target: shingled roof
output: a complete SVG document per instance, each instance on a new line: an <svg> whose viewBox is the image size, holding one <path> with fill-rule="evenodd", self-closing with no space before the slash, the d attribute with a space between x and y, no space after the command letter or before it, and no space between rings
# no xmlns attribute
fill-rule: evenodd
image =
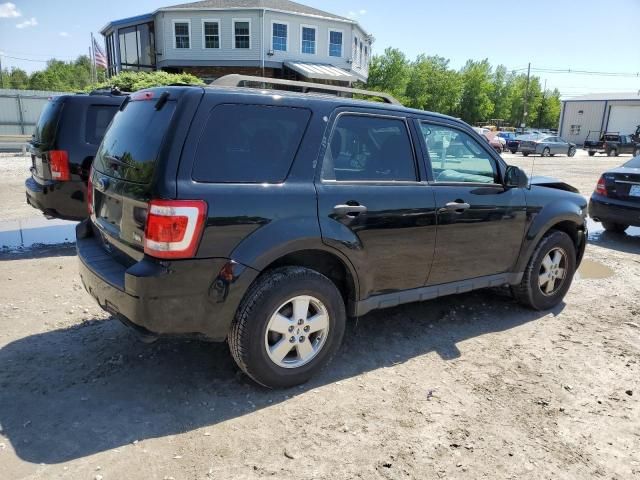
<svg viewBox="0 0 640 480"><path fill-rule="evenodd" d="M337 15L288 0L203 0L161 8L158 10L201 9L262 9L275 10L339 20L353 22L353 20L348 18Z"/></svg>

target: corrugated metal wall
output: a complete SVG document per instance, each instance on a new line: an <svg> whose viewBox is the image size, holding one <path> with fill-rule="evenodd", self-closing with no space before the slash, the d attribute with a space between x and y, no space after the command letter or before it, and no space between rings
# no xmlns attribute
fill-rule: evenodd
<svg viewBox="0 0 640 480"><path fill-rule="evenodd" d="M66 94L63 92L59 92L28 90L0 89L0 135L21 135L19 134L31 135L39 117L41 110L51 96Z"/></svg>
<svg viewBox="0 0 640 480"><path fill-rule="evenodd" d="M600 131L602 127L603 117L606 101L568 101L563 103L563 111L559 134L566 141L582 145L590 130L593 131Z"/></svg>

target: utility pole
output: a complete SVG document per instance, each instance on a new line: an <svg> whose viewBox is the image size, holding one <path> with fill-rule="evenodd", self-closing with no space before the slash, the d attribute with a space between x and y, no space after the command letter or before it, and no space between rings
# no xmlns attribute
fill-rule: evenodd
<svg viewBox="0 0 640 480"><path fill-rule="evenodd" d="M544 84L544 88L542 94L542 99L539 110L538 115L538 129L542 128L541 127L541 122L544 110L546 109L546 87L547 81L545 78Z"/></svg>
<svg viewBox="0 0 640 480"><path fill-rule="evenodd" d="M526 88L523 109L523 119L521 123L521 127L524 127L526 124L527 116L528 114L527 109L529 90L530 78L530 74L531 64L529 61L528 65L527 74Z"/></svg>

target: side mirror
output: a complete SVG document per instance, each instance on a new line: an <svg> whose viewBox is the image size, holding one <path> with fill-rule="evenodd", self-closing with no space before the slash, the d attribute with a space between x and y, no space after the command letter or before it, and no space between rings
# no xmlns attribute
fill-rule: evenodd
<svg viewBox="0 0 640 480"><path fill-rule="evenodd" d="M505 173L505 187L510 188L527 188L529 183L528 178L525 172L518 167L514 166L508 166Z"/></svg>

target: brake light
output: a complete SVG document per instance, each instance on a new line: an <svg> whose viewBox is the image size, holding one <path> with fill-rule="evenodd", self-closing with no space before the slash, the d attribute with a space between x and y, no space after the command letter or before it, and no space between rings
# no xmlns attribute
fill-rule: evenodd
<svg viewBox="0 0 640 480"><path fill-rule="evenodd" d="M195 256L204 226L206 217L207 204L203 201L185 200L152 200L149 205L144 238L144 252L153 257L169 259L188 258Z"/></svg>
<svg viewBox="0 0 640 480"><path fill-rule="evenodd" d="M87 204L89 216L93 214L93 186L92 181L93 171L93 167L91 167L88 180L87 187Z"/></svg>
<svg viewBox="0 0 640 480"><path fill-rule="evenodd" d="M607 196L607 193L605 180L603 176L601 176L596 186L595 192L600 195L605 196Z"/></svg>
<svg viewBox="0 0 640 480"><path fill-rule="evenodd" d="M133 101L148 100L152 100L154 97L154 92L152 91L143 91L145 90L141 91L135 92L130 95L131 100Z"/></svg>
<svg viewBox="0 0 640 480"><path fill-rule="evenodd" d="M70 171L68 157L68 152L61 150L53 150L49 152L49 162L51 171L51 175L54 180L63 181L70 181Z"/></svg>

